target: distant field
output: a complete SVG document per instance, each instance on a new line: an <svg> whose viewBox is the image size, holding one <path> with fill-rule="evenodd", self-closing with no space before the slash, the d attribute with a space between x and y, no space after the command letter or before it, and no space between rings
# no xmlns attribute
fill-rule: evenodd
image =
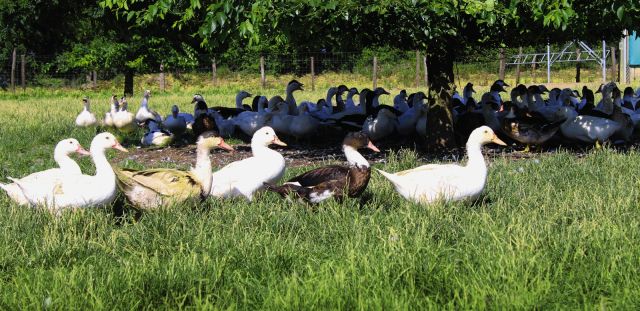
<svg viewBox="0 0 640 311"><path fill-rule="evenodd" d="M640 153L634 148L625 152L610 150L588 151L582 156L565 151L518 160L500 153L490 159L490 174L484 197L474 204L465 202L420 206L403 201L380 175L375 172L363 199L324 203L314 207L287 202L272 194L259 195L255 202L206 200L201 206L177 206L144 214L136 221L133 216L115 217L110 207L71 212L55 217L45 211L20 208L10 203L5 194L0 194L0 309L157 309L197 308L216 309L465 309L637 309L640 304L640 231L639 189ZM87 147L96 130L76 129L72 121L81 108L81 96L90 96L95 113L101 117L108 108L107 97L121 88L105 84L97 91L34 89L12 95L0 92L0 181L5 182L7 176L18 177L53 166L52 149L61 138L74 137ZM213 105L233 105L235 94L240 88L270 96L284 93L284 85L291 77L269 79L269 88L260 91L258 78L227 77L222 87L213 87L205 77L170 81L167 93L159 93L153 76L138 78L135 97L129 100L133 110L137 109L143 88L152 88L151 106L166 116L173 103L190 112L192 93L200 92ZM318 79L316 91L311 93L309 77L300 78L309 90L297 94L300 101L322 98L329 83L351 81L349 86L370 87L369 76L326 75ZM386 151L387 162L375 166L392 172L416 166L418 154L407 148L396 152ZM396 93L404 83L383 78L378 83ZM84 172L94 171L89 159L79 159ZM285 179L301 172L304 168L289 168ZM391 103L392 97L385 97L383 103Z"/></svg>

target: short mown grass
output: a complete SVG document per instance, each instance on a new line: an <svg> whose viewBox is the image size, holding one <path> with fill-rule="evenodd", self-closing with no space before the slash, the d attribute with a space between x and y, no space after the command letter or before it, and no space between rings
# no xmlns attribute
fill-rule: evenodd
<svg viewBox="0 0 640 311"><path fill-rule="evenodd" d="M136 216L132 212L117 217L110 207L86 209L55 216L44 210L15 207L4 194L0 194L0 309L175 309L180 308L225 309L560 309L636 309L640 303L640 219L637 173L640 169L640 153L634 149L623 152L606 149L578 157L567 150L515 161L506 153L490 159L490 173L485 194L476 202L440 203L425 207L404 201L381 176L375 172L364 198L311 206L287 202L272 194L259 195L254 202L207 200L200 205L174 206ZM0 179L5 183L7 175L17 177L53 166L52 148L61 138L74 137L87 147L96 130L75 129L73 121L80 108L80 91L48 95L43 91L35 96L26 95L0 97ZM151 106L166 114L175 101L188 111L192 90L153 95ZM393 154L381 168L392 171L418 166L417 153L407 149ZM232 105L235 88L205 89L211 101ZM91 94L97 115L106 112L108 92ZM325 95L321 91L301 93L300 99L315 99ZM94 171L88 159L78 160L85 171ZM304 168L288 168L285 178L301 172ZM131 104L135 110L140 98L133 98ZM273 89L267 95L283 92Z"/></svg>

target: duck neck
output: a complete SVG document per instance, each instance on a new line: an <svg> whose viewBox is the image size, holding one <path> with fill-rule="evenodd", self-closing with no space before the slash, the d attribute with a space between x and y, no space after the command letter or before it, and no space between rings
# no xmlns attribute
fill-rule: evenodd
<svg viewBox="0 0 640 311"><path fill-rule="evenodd" d="M373 98L372 103L372 107L376 107L379 106L379 96L381 95L376 94Z"/></svg>
<svg viewBox="0 0 640 311"><path fill-rule="evenodd" d="M60 151L56 151L54 155L54 159L55 161L61 169L67 169L76 167L80 168L79 167L76 162L72 159L70 157L68 153Z"/></svg>
<svg viewBox="0 0 640 311"><path fill-rule="evenodd" d="M328 91L327 96L326 94L325 105L328 107L330 111L332 111L333 105L332 101L333 97L335 94L334 92Z"/></svg>
<svg viewBox="0 0 640 311"><path fill-rule="evenodd" d="M269 155L276 151L269 148L264 143L260 142L252 142L251 147L253 156L255 157L259 157L265 155Z"/></svg>
<svg viewBox="0 0 640 311"><path fill-rule="evenodd" d="M193 174L194 174L200 183L201 187L201 194L205 195L210 192L211 187L212 183L212 167L210 157L210 149L203 146L198 146L196 151L197 153L195 168L192 169Z"/></svg>
<svg viewBox="0 0 640 311"><path fill-rule="evenodd" d="M368 162L356 149L351 146L347 145L343 145L343 151L349 164L349 165L358 167L359 168L366 168L370 167Z"/></svg>
<svg viewBox="0 0 640 311"><path fill-rule="evenodd" d="M477 142L470 140L466 145L468 160L466 167L485 174L487 170L485 160L481 149L481 145Z"/></svg>
<svg viewBox="0 0 640 311"><path fill-rule="evenodd" d="M237 94L235 102L236 108L241 109L243 109L242 102L244 98L241 94Z"/></svg>
<svg viewBox="0 0 640 311"><path fill-rule="evenodd" d="M147 108L148 106L148 97L144 96L146 97L143 97L141 104L141 107L143 107Z"/></svg>
<svg viewBox="0 0 640 311"><path fill-rule="evenodd" d="M103 181L115 182L115 173L114 173L110 163L108 161L105 154L106 150L102 148L91 148L91 156L93 161L96 168L96 172L95 177L98 178L105 180Z"/></svg>
<svg viewBox="0 0 640 311"><path fill-rule="evenodd" d="M293 93L295 90L290 87L287 87L286 92L286 97L285 101L290 104L296 104L296 101L294 97Z"/></svg>
<svg viewBox="0 0 640 311"><path fill-rule="evenodd" d="M84 111L85 111L89 112L90 110L90 104L87 102L85 102L84 105Z"/></svg>

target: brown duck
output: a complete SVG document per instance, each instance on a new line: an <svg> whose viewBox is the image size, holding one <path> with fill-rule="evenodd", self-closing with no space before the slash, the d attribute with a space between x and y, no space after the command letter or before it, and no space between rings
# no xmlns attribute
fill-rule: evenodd
<svg viewBox="0 0 640 311"><path fill-rule="evenodd" d="M345 196L352 197L356 197L362 194L366 188L370 179L371 171L369 163L357 150L363 148L368 148L379 153L379 149L373 144L365 133L361 132L354 132L347 134L343 142L343 151L347 159L348 165L330 165L312 170L290 179L287 182L280 186L265 183L266 189L277 193L286 198L290 193L306 202L317 203L333 197L339 200Z"/></svg>

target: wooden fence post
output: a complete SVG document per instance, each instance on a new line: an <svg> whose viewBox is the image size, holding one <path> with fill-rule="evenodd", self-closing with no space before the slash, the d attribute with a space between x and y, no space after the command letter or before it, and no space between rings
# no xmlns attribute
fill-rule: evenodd
<svg viewBox="0 0 640 311"><path fill-rule="evenodd" d="M97 71L95 70L93 70L92 75L93 76L92 83L92 87L95 88L97 87Z"/></svg>
<svg viewBox="0 0 640 311"><path fill-rule="evenodd" d="M312 90L315 90L315 73L314 56L310 57L310 61L311 79L311 84Z"/></svg>
<svg viewBox="0 0 640 311"><path fill-rule="evenodd" d="M212 82L215 86L216 85L217 79L217 67L216 60L215 56L212 60Z"/></svg>
<svg viewBox="0 0 640 311"><path fill-rule="evenodd" d="M373 88L375 89L377 86L377 58L375 55L373 58L373 72L372 76L373 82Z"/></svg>
<svg viewBox="0 0 640 311"><path fill-rule="evenodd" d="M610 49L611 49L611 57L612 65L611 69L612 81L619 81L617 73L617 69L616 52L616 48L613 44Z"/></svg>
<svg viewBox="0 0 640 311"><path fill-rule="evenodd" d="M159 79L160 89L161 91L165 91L165 79L164 66L161 62L160 66L160 70Z"/></svg>
<svg viewBox="0 0 640 311"><path fill-rule="evenodd" d="M416 64L415 83L415 87L418 88L419 88L420 80L420 53L417 49L416 52Z"/></svg>
<svg viewBox="0 0 640 311"><path fill-rule="evenodd" d="M261 82L262 88L265 88L266 84L265 66L264 61L264 56L260 56L260 64Z"/></svg>
<svg viewBox="0 0 640 311"><path fill-rule="evenodd" d="M520 83L520 63L522 60L522 56L523 50L522 52L522 47L519 47L517 60L516 69L516 85L519 85Z"/></svg>
<svg viewBox="0 0 640 311"><path fill-rule="evenodd" d="M425 87L428 87L429 85L428 71L427 60L427 55L425 54L424 58L423 56L424 74L424 79Z"/></svg>
<svg viewBox="0 0 640 311"><path fill-rule="evenodd" d="M13 92L15 92L15 79L16 61L16 54L17 52L15 47L13 50L12 57L11 76L11 87Z"/></svg>
<svg viewBox="0 0 640 311"><path fill-rule="evenodd" d="M576 55L577 53L576 60L576 73L575 82L578 83L580 82L581 78L581 49L578 47L576 50Z"/></svg>
<svg viewBox="0 0 640 311"><path fill-rule="evenodd" d="M26 89L26 65L25 54L21 54L21 85L24 92Z"/></svg>
<svg viewBox="0 0 640 311"><path fill-rule="evenodd" d="M500 60L499 67L499 79L504 80L505 76L505 69L506 65L505 58L505 53L504 48L500 48L499 51L499 62Z"/></svg>

